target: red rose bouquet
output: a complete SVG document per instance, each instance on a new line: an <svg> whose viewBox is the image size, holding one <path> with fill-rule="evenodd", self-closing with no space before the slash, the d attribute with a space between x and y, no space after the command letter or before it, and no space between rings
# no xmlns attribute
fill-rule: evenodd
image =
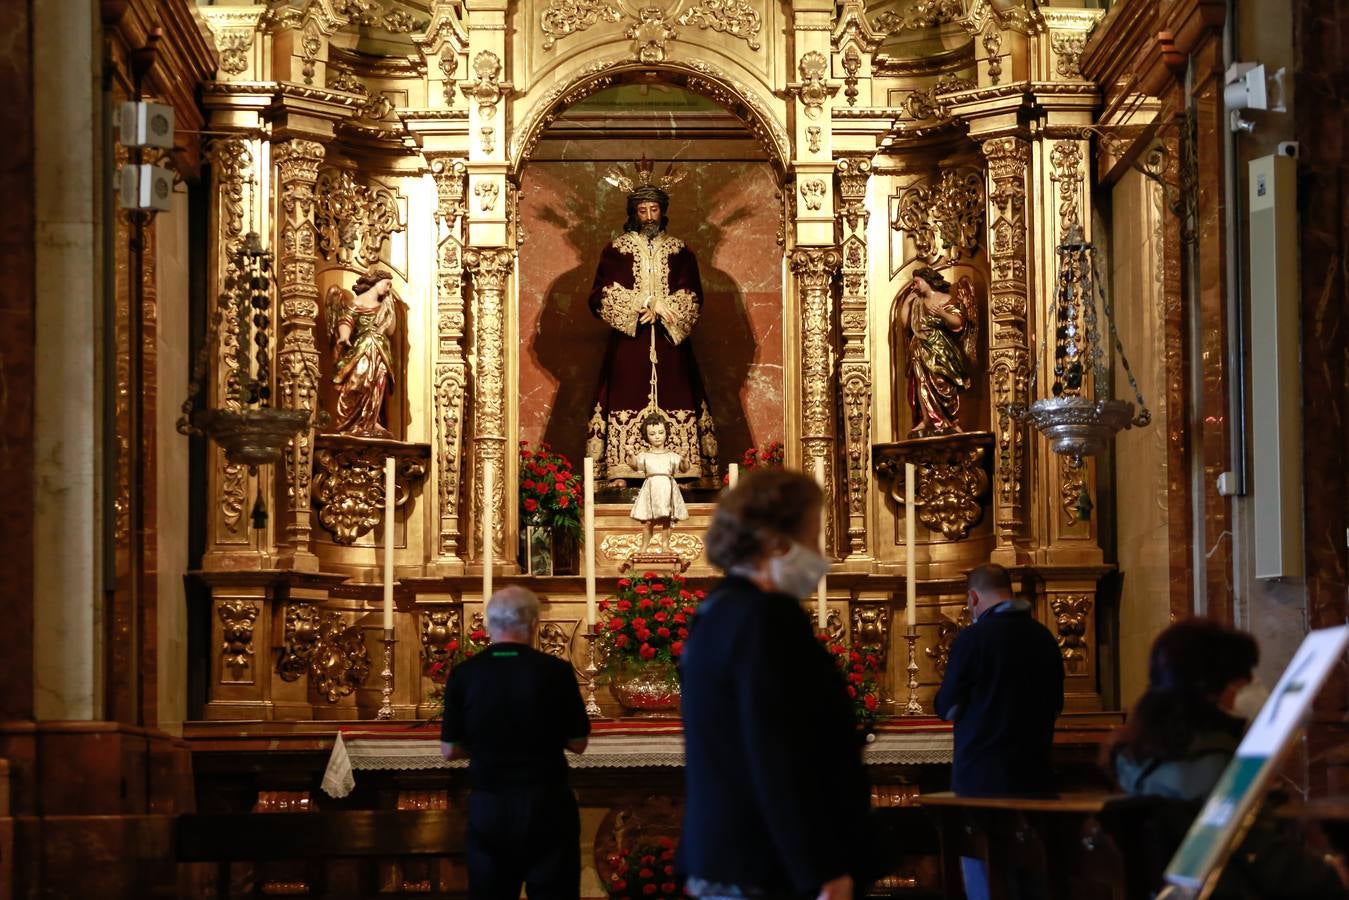
<svg viewBox="0 0 1349 900"><path fill-rule="evenodd" d="M681 886L676 879L674 867L675 841L663 835L652 843L643 843L631 848L621 848L609 858L611 869L608 882L604 886L610 897L616 900L677 900L683 896Z"/></svg>
<svg viewBox="0 0 1349 900"><path fill-rule="evenodd" d="M600 602L598 620L595 626L599 647L604 656L606 668L614 668L628 661L655 661L673 662L681 656L698 603L706 596L702 590L688 590L683 576L673 573L659 574L648 570L640 576L619 578L617 594Z"/></svg>
<svg viewBox="0 0 1349 900"><path fill-rule="evenodd" d="M853 703L855 716L862 731L869 733L873 731L879 715L880 693L878 682L880 671L880 647L860 645L854 649L832 641L822 632L818 637L833 658L838 669L845 679L847 693Z"/></svg>
<svg viewBox="0 0 1349 900"><path fill-rule="evenodd" d="M782 468L785 463L785 447L781 441L772 441L760 448L752 446L745 451L740 461L741 474L757 468ZM729 475L723 475L723 483L728 483Z"/></svg>
<svg viewBox="0 0 1349 900"><path fill-rule="evenodd" d="M520 445L520 517L522 523L566 532L579 537L583 487L581 477L575 473L569 460L555 451L546 443L540 443L536 449L531 449L528 441L522 441Z"/></svg>

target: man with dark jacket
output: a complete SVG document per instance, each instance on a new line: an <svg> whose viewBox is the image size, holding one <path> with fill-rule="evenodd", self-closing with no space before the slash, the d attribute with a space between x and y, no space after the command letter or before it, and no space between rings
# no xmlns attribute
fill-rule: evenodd
<svg viewBox="0 0 1349 900"><path fill-rule="evenodd" d="M1004 567L990 563L968 573L967 598L974 622L959 633L952 645L946 670L935 704L937 715L954 723L953 792L966 796L1019 796L1052 795L1056 789L1051 760L1055 719L1062 710L1064 673L1060 649L1050 631L1032 617L1029 602L1013 597L1010 577ZM972 900L989 896L986 874L980 860L965 858L963 862L967 895Z"/></svg>
<svg viewBox="0 0 1349 900"><path fill-rule="evenodd" d="M539 598L524 588L513 586L498 590L488 602L485 617L491 645L453 670L446 686L441 748L446 759L468 757L470 788L467 846L470 897L486 900L518 900L523 883L531 900L575 900L580 892L579 810L567 782L565 751L584 752L591 726L570 664L531 647L539 616Z"/></svg>

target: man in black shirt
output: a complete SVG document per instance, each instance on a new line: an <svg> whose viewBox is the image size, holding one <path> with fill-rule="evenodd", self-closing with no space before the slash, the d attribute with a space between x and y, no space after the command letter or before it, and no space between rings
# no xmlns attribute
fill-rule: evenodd
<svg viewBox="0 0 1349 900"><path fill-rule="evenodd" d="M565 751L584 752L591 726L570 664L531 647L539 616L539 601L533 593L515 585L498 590L488 602L485 618L491 645L453 670L446 685L441 747L445 759L468 758L470 787L467 845L470 897L497 900L517 900L523 883L531 900L575 900L580 892L579 810L568 784Z"/></svg>
<svg viewBox="0 0 1349 900"><path fill-rule="evenodd" d="M1032 617L1029 603L1013 596L1010 576L1004 567L991 563L969 572L967 597L974 623L957 634L934 706L938 716L955 723L952 791L963 796L1052 795L1056 789L1051 760L1055 720L1062 709L1064 672L1060 648L1050 631ZM988 897L986 873L979 859L963 859L967 896L972 900Z"/></svg>

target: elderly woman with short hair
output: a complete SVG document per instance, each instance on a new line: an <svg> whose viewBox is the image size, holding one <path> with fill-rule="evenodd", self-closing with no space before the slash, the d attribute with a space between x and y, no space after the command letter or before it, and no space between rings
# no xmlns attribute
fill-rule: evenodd
<svg viewBox="0 0 1349 900"><path fill-rule="evenodd" d="M680 856L687 878L686 892L695 897L794 897L848 900L864 878L864 848L869 847L869 787L861 759L862 744L845 686L801 605L829 566L818 550L823 495L813 480L799 473L772 469L750 473L721 500L706 538L708 558L727 575L703 603L685 646L681 667L685 752L686 805Z"/></svg>

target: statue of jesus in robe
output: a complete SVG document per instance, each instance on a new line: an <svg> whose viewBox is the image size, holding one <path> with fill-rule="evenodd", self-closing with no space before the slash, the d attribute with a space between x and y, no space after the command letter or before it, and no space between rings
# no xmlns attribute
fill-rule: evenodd
<svg viewBox="0 0 1349 900"><path fill-rule="evenodd" d="M652 178L652 164L644 159L638 164L636 181L612 170L606 180L628 191L627 220L623 234L607 245L602 253L589 301L590 310L612 328L588 425L587 454L595 459L596 478L616 482L644 477L630 463L646 446L641 424L652 412L660 412L669 424L667 448L688 463L687 477L713 476L718 464L714 422L688 339L698 319L703 297L696 256L682 241L666 233L669 196L665 189L680 179L669 171L659 179Z"/></svg>

